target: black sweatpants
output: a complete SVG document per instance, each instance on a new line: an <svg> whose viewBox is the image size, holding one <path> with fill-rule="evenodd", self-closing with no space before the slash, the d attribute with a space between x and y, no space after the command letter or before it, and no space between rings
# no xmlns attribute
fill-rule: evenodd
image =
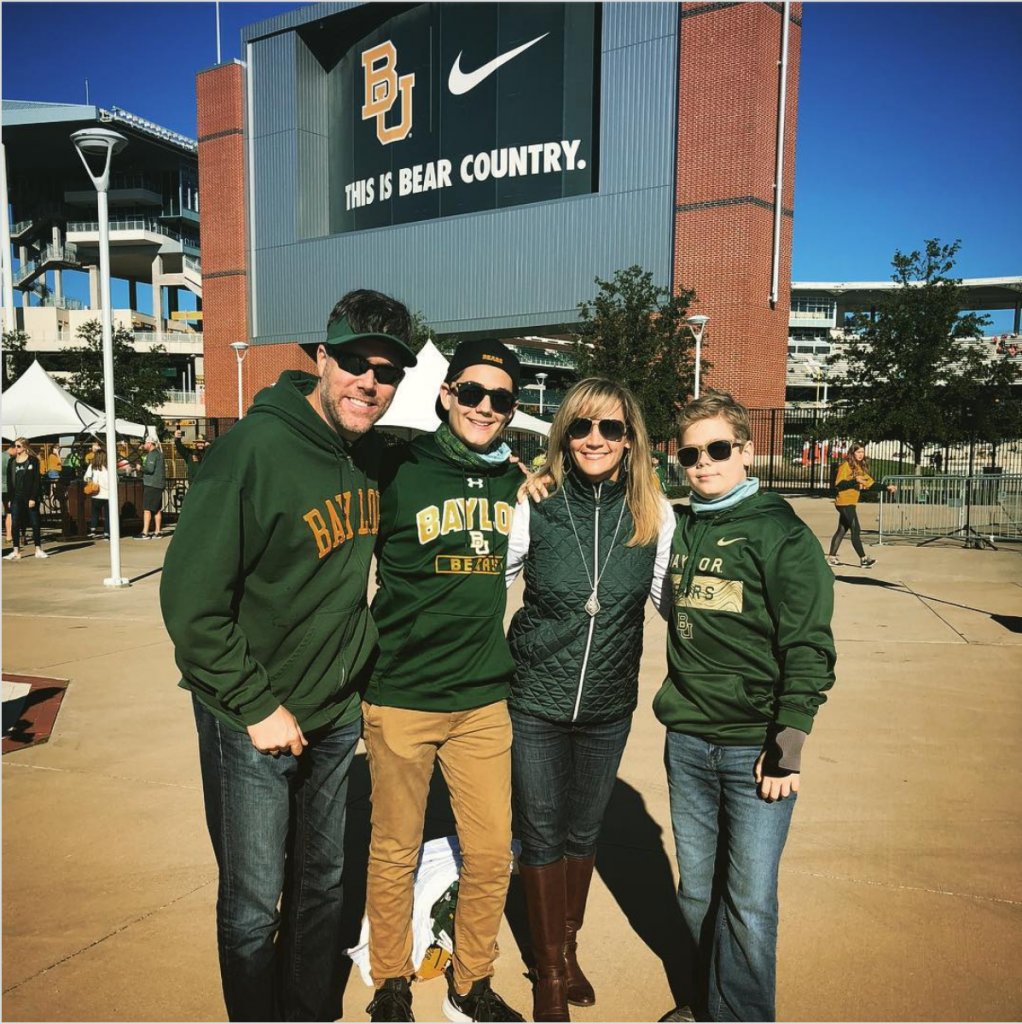
<svg viewBox="0 0 1022 1024"><path fill-rule="evenodd" d="M852 545L860 559L865 558L865 552L861 540L861 534L856 505L837 506L839 517L839 524L831 542L830 551L830 556L836 556L846 533L850 531Z"/></svg>

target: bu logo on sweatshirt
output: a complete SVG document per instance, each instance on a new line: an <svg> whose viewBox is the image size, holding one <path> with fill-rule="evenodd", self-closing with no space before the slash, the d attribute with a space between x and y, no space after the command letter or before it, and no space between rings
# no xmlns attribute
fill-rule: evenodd
<svg viewBox="0 0 1022 1024"><path fill-rule="evenodd" d="M320 559L356 536L377 535L379 528L380 495L377 490L360 488L356 491L346 491L324 501L322 510L318 507L312 509L302 516L312 532ZM357 513L357 523L353 523L353 518Z"/></svg>

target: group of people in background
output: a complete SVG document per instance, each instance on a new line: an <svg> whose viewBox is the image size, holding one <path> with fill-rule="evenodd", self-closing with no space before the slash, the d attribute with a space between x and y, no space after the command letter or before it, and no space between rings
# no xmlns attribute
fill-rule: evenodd
<svg viewBox="0 0 1022 1024"><path fill-rule="evenodd" d="M551 426L546 458L530 475L515 463L502 436L517 410L520 368L514 353L496 341L463 342L454 353L436 402L440 428L406 445L386 446L373 427L389 406L414 356L411 317L402 303L374 291L344 295L331 314L323 342L306 346L314 372L286 371L203 460L165 559L160 598L184 687L192 696L209 833L220 871L217 928L224 997L231 1020L333 1020L340 1014L342 874L348 772L363 735L372 787L372 821L366 898L374 1021L413 1021L413 891L432 773L438 761L449 788L460 847L459 891L444 1013L451 1021L523 1021L492 987L497 935L510 880L513 823L531 934L534 1019L567 1022L571 1006L592 1006L605 980L582 968L579 952L600 830L636 709L647 598L668 622L668 672L652 706L665 731L665 763L680 877L677 897L690 958L689 1001L664 1019L774 1020L778 866L799 785L802 747L834 678L833 579L817 541L784 500L758 488L748 413L728 395L710 393L684 407L677 456L691 490L691 504L671 508L653 464L641 409L629 390L609 380L590 378L570 388ZM507 587L524 574L524 603L504 635ZM367 578L375 554L379 587L370 608Z"/></svg>

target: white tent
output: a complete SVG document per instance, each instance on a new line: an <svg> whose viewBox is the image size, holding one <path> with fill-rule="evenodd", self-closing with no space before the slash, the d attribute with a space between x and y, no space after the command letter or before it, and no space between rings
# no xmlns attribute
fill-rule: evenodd
<svg viewBox="0 0 1022 1024"><path fill-rule="evenodd" d="M435 412L435 403L447 373L448 361L430 341L418 354L418 364L408 371L398 389L391 407L378 423L380 427L403 428L433 433L439 426L440 421ZM545 437L549 435L550 424L518 410L514 416L509 430L519 430L539 434Z"/></svg>
<svg viewBox="0 0 1022 1024"><path fill-rule="evenodd" d="M44 370L37 360L2 396L2 434L5 439L20 437L30 439L53 435L66 435L83 433L98 434L105 430L105 414L71 395ZM118 434L135 437L143 437L147 431L144 426L117 418L116 429Z"/></svg>

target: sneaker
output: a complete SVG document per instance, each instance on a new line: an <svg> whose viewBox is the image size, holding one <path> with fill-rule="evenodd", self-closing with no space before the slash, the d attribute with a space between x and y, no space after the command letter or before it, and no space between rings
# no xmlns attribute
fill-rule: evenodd
<svg viewBox="0 0 1022 1024"><path fill-rule="evenodd" d="M150 534L140 534L135 537L136 540L145 541L150 540Z"/></svg>
<svg viewBox="0 0 1022 1024"><path fill-rule="evenodd" d="M696 1022L693 1010L688 1005L677 1007L673 1010L659 1019L662 1022Z"/></svg>
<svg viewBox="0 0 1022 1024"><path fill-rule="evenodd" d="M869 568L873 567L876 563L876 559L868 557L863 557L860 562L860 568Z"/></svg>
<svg viewBox="0 0 1022 1024"><path fill-rule="evenodd" d="M38 558L42 558L44 559L50 557L45 551L40 549L35 551L34 557Z"/></svg>
<svg viewBox="0 0 1022 1024"><path fill-rule="evenodd" d="M449 967L447 973L448 993L443 1004L443 1011L448 1020L454 1022L524 1022L523 1016L508 1006L492 988L490 977L474 982L468 994L462 996L457 992L453 978L453 970Z"/></svg>
<svg viewBox="0 0 1022 1024"><path fill-rule="evenodd" d="M165 539L164 538L165 535L161 532L157 532L152 535L152 539L157 540Z"/></svg>
<svg viewBox="0 0 1022 1024"><path fill-rule="evenodd" d="M385 980L377 990L375 996L366 1009L371 1021L388 1022L414 1022L411 1006L413 1002L408 978L398 977Z"/></svg>
<svg viewBox="0 0 1022 1024"><path fill-rule="evenodd" d="M837 556L832 555L828 555L826 560L828 564L832 566L837 566L841 564Z"/></svg>
<svg viewBox="0 0 1022 1024"><path fill-rule="evenodd" d="M19 551L13 551L4 556L4 560L20 560L21 556Z"/></svg>

